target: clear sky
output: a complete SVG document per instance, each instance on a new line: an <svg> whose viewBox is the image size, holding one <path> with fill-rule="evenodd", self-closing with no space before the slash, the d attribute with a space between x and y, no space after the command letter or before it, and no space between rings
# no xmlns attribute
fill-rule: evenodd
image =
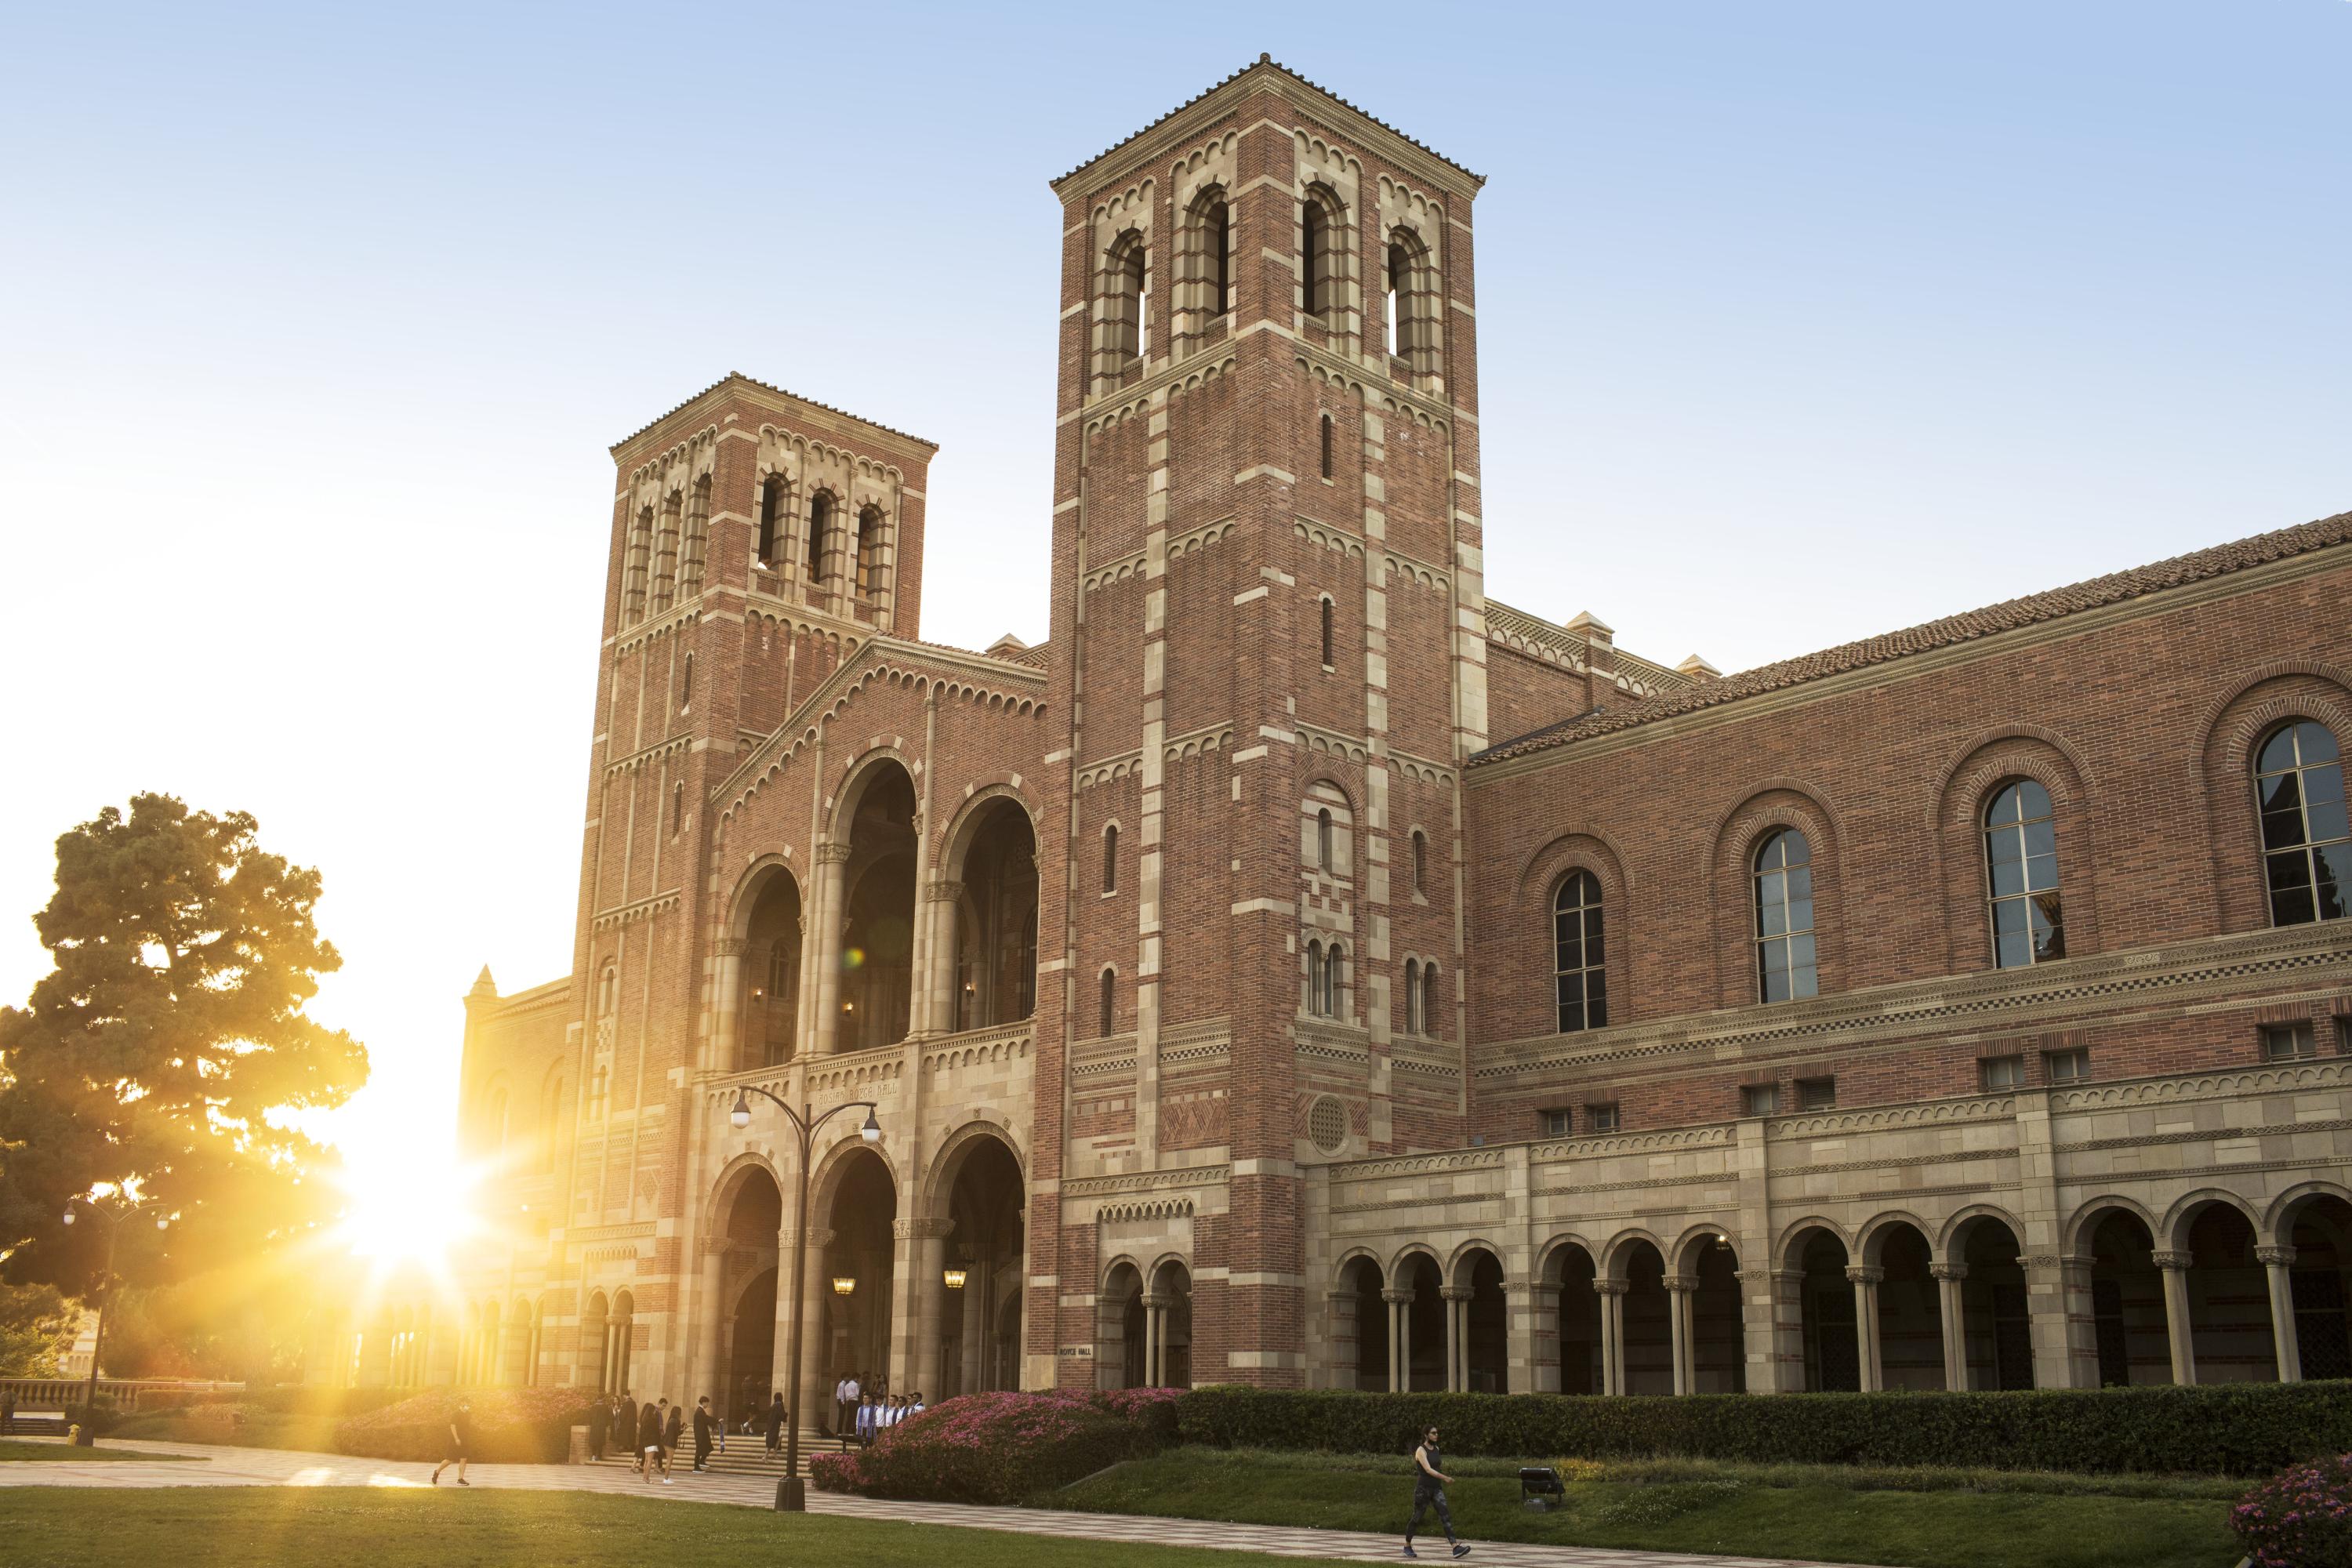
<svg viewBox="0 0 2352 1568"><path fill-rule="evenodd" d="M569 963L612 471L605 447L733 368L934 439L924 636L966 645L1044 634L1059 215L1045 184L1265 51L1490 178L1476 209L1489 587L1556 620L1591 608L1631 650L1672 662L1698 650L1727 670L2351 507L2352 6L2347 0L1583 1L1538 6L34 6L0 9L0 526L6 802L0 839L0 998L19 999L47 963L25 917L47 900L55 834L142 787L259 815L268 844L325 871L322 924L348 958L317 1009L372 1046L377 1080L341 1125L357 1157L415 1165L447 1147L464 989L486 960L507 990L561 975Z"/></svg>

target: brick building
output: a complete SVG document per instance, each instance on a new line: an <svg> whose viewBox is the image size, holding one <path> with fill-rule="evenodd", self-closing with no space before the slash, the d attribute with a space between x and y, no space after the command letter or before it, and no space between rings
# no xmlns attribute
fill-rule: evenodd
<svg viewBox="0 0 2352 1568"><path fill-rule="evenodd" d="M507 998L484 976L467 1000L464 1144L489 1162L500 1230L404 1363L432 1380L597 1384L736 1405L782 1385L785 1330L806 1331L803 1411L846 1369L923 1391L1192 1382L1612 1392L2025 1385L2346 1375L2352 1155L2352 863L2335 740L2352 735L2352 514L1734 676L1632 656L1591 616L1561 626L1489 599L1483 584L1473 209L1480 177L1265 58L1056 181L1064 237L1049 640L961 650L919 639L928 442L736 375L621 441L572 976ZM821 1130L803 1214L796 1139L757 1089L814 1110L873 1101Z"/></svg>

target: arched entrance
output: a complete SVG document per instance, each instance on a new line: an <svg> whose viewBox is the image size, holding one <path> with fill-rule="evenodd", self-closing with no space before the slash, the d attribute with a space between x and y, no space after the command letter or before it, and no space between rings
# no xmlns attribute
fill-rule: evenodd
<svg viewBox="0 0 2352 1568"><path fill-rule="evenodd" d="M631 1383L634 1346L634 1297L626 1289L616 1291L608 1321L606 1387L620 1392L634 1393Z"/></svg>
<svg viewBox="0 0 2352 1568"><path fill-rule="evenodd" d="M1977 1389L2023 1390L2035 1387L2027 1282L2018 1237L2007 1223L1996 1217L1983 1216L1969 1221L1958 1235L1958 1261L1966 1271L1958 1281L1962 1314L1966 1386Z"/></svg>
<svg viewBox="0 0 2352 1568"><path fill-rule="evenodd" d="M796 882L782 867L771 867L764 874L747 917L741 972L740 1037L738 1068L787 1062L796 1052L803 933L802 899Z"/></svg>
<svg viewBox="0 0 2352 1568"><path fill-rule="evenodd" d="M962 1030L1015 1022L1031 1016L1034 1009L1039 892L1034 836L1027 814L1016 801L1000 797L983 805L961 866L956 913L953 1028Z"/></svg>
<svg viewBox="0 0 2352 1568"><path fill-rule="evenodd" d="M1623 1284L1622 1348L1623 1369L1622 1392L1630 1394L1672 1394L1675 1391L1672 1309L1664 1285L1664 1261L1658 1248L1646 1239L1627 1243L1617 1264Z"/></svg>
<svg viewBox="0 0 2352 1568"><path fill-rule="evenodd" d="M1684 1251L1683 1274L1695 1280L1689 1298L1691 1348L1688 1388L1694 1393L1743 1393L1747 1390L1744 1315L1738 1279L1737 1251L1724 1236L1717 1236L1691 1243Z"/></svg>
<svg viewBox="0 0 2352 1568"><path fill-rule="evenodd" d="M1556 1249L1554 1267L1558 1272L1558 1348L1559 1389L1563 1394L1599 1394L1606 1388L1602 1362L1601 1305L1596 1287L1597 1270L1593 1258L1584 1247L1571 1243Z"/></svg>
<svg viewBox="0 0 2352 1568"><path fill-rule="evenodd" d="M1182 1262L1172 1258L1163 1261L1155 1270L1144 1301L1147 1309L1146 1333L1150 1347L1147 1362L1147 1381L1150 1385L1182 1388L1192 1387L1192 1300L1189 1269Z"/></svg>
<svg viewBox="0 0 2352 1568"><path fill-rule="evenodd" d="M956 1163L948 1197L948 1269L961 1271L961 1288L945 1289L938 1321L939 1395L1019 1388L1023 1261L1025 1257L1025 1190L1018 1163L1010 1148L994 1136L975 1136L951 1153ZM940 1289L940 1280L925 1280L925 1289ZM1009 1327L1011 1348L1009 1358L1003 1345Z"/></svg>
<svg viewBox="0 0 2352 1568"><path fill-rule="evenodd" d="M1099 1301L1098 1387L1108 1391L1145 1386L1146 1357L1146 1316L1140 1271L1133 1262L1121 1260L1108 1272ZM955 1383L943 1382L942 1395L958 1390Z"/></svg>
<svg viewBox="0 0 2352 1568"><path fill-rule="evenodd" d="M2154 1243L2147 1226L2137 1215L2118 1209L2101 1216L2091 1234L2092 1296L2099 1382L2103 1387L2171 1382L2165 1290L2153 1259Z"/></svg>
<svg viewBox="0 0 2352 1568"><path fill-rule="evenodd" d="M2284 1217L2279 1227L2291 1245L2289 1288L2301 1377L2305 1380L2330 1380L2352 1377L2352 1292L2347 1292L2347 1273L2352 1273L2352 1205L2335 1195L2322 1194L2298 1202Z"/></svg>
<svg viewBox="0 0 2352 1568"><path fill-rule="evenodd" d="M1388 1311L1382 1294L1384 1278L1378 1263L1369 1257L1357 1257L1343 1266L1335 1307L1335 1382L1338 1386L1371 1391L1387 1391L1390 1384Z"/></svg>
<svg viewBox="0 0 2352 1568"><path fill-rule="evenodd" d="M863 1391L885 1392L889 1375L893 1289L893 1227L897 1206L895 1184L885 1162L870 1149L851 1150L833 1185L824 1226L831 1232L814 1288L823 1305L810 1367L827 1389L847 1373L856 1375Z"/></svg>
<svg viewBox="0 0 2352 1568"><path fill-rule="evenodd" d="M1854 1289L1846 1274L1849 1254L1840 1237L1818 1227L1803 1237L1797 1257L1806 1390L1808 1391L1860 1391L1859 1340Z"/></svg>
<svg viewBox="0 0 2352 1568"><path fill-rule="evenodd" d="M2189 1260L2187 1285L2192 1333L2194 1381L2200 1384L2277 1381L2278 1372L2267 1282L2262 1263L2255 1258L2255 1233L2249 1216L2231 1204L2217 1201L2204 1205L2190 1219L2185 1233Z"/></svg>
<svg viewBox="0 0 2352 1568"><path fill-rule="evenodd" d="M721 1231L728 1244L719 1267L720 1289L710 1310L725 1311L719 1328L723 1338L709 1376L709 1392L720 1415L739 1421L747 1411L765 1407L775 1381L776 1327L782 1195L777 1179L764 1168L751 1164L740 1170L725 1199Z"/></svg>
<svg viewBox="0 0 2352 1568"><path fill-rule="evenodd" d="M590 1294L582 1317L574 1382L602 1392L608 1390L609 1353L608 1302L602 1290Z"/></svg>
<svg viewBox="0 0 2352 1568"><path fill-rule="evenodd" d="M1404 1363L1404 1388L1409 1391L1443 1391L1448 1386L1446 1320L1447 1305L1443 1297L1444 1277L1436 1259L1417 1251L1402 1259L1396 1269L1398 1287L1411 1293L1401 1312L1404 1329L1400 1347Z"/></svg>
<svg viewBox="0 0 2352 1568"><path fill-rule="evenodd" d="M896 763L880 765L859 795L848 832L849 858L844 868L844 912L837 1048L854 1050L887 1046L905 1038L909 1020L917 837L914 823L916 798L910 777Z"/></svg>
<svg viewBox="0 0 2352 1568"><path fill-rule="evenodd" d="M1882 1389L1942 1390L1946 1384L1938 1285L1929 1271L1933 1255L1927 1237L1913 1225L1899 1221L1881 1227L1872 1240L1882 1276L1876 1282L1876 1324Z"/></svg>
<svg viewBox="0 0 2352 1568"><path fill-rule="evenodd" d="M1465 1256L1457 1266L1457 1276L1470 1293L1462 1304L1463 1389L1467 1392L1502 1394L1510 1392L1508 1367L1507 1311L1502 1265L1493 1253L1480 1247Z"/></svg>

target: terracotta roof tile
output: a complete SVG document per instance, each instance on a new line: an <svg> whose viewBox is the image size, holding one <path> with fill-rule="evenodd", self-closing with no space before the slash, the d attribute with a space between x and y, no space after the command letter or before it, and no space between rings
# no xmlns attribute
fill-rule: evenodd
<svg viewBox="0 0 2352 1568"><path fill-rule="evenodd" d="M616 454L623 447L701 398L736 381L799 401L810 406L918 443L936 452L939 444L856 414L735 372L730 373L615 442L608 448Z"/></svg>
<svg viewBox="0 0 2352 1568"><path fill-rule="evenodd" d="M1471 765L1495 763L1946 647L2352 542L2352 511L2265 533L1744 671L1637 703L1595 710L1491 746L1471 757Z"/></svg>

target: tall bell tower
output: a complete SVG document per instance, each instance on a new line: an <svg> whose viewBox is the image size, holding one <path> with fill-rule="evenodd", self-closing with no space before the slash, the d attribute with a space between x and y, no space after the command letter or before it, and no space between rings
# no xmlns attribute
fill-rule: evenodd
<svg viewBox="0 0 2352 1568"><path fill-rule="evenodd" d="M1264 57L1224 82L1052 184L1064 206L1050 668L1067 738L1053 756L1067 871L1041 914L1041 954L1061 976L1060 1063L1040 1030L1040 1084L1057 1064L1065 1092L1037 1104L1032 1272L1069 1303L1116 1256L1148 1269L1153 1244L1190 1252L1191 1377L1286 1386L1302 1384L1308 1282L1301 1171L1317 1162L1463 1142L1459 763L1486 741L1471 209L1481 178ZM1168 1194L1154 1221L1189 1236L1113 1233L1128 1207L1076 1202L1073 1194L1126 1188ZM1059 1344L1092 1339L1083 1307L1065 1306Z"/></svg>

